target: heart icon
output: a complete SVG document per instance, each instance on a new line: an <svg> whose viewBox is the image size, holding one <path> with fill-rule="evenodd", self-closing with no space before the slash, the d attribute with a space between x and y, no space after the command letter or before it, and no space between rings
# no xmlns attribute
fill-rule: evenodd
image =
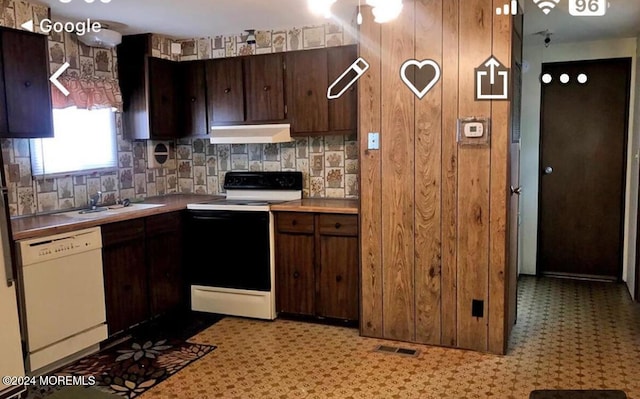
<svg viewBox="0 0 640 399"><path fill-rule="evenodd" d="M405 61L400 70L400 75L402 80L417 97L421 99L430 91L440 78L441 73L439 65L435 61L427 59L427 60L418 61L414 59Z"/></svg>

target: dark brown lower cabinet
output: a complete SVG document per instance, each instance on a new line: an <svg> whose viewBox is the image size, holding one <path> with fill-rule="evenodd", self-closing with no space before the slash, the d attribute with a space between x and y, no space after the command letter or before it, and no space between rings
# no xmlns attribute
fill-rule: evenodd
<svg viewBox="0 0 640 399"><path fill-rule="evenodd" d="M103 261L107 322L110 336L151 318L182 306L185 298L181 272L182 266L182 225L180 211L153 216L102 225Z"/></svg>
<svg viewBox="0 0 640 399"><path fill-rule="evenodd" d="M178 308L183 305L184 289L182 271L182 216L180 212L174 212L149 217L145 219L146 229L146 243L150 309L152 317Z"/></svg>
<svg viewBox="0 0 640 399"><path fill-rule="evenodd" d="M276 216L276 271L277 311L285 314L311 316L354 321L358 320L359 308L359 279L358 275L359 263L357 224L357 215L320 214L291 212L278 212Z"/></svg>
<svg viewBox="0 0 640 399"><path fill-rule="evenodd" d="M102 235L103 247L102 251L105 288L106 313L109 335L116 333L149 318L147 276L145 252L144 219L139 219L102 225Z"/></svg>

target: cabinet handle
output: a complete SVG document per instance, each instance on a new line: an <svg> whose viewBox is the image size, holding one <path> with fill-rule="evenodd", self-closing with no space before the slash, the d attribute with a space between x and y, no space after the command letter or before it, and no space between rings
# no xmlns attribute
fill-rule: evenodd
<svg viewBox="0 0 640 399"><path fill-rule="evenodd" d="M307 92L307 96L312 96L313 95L313 91L312 90L308 90Z"/></svg>
<svg viewBox="0 0 640 399"><path fill-rule="evenodd" d="M338 229L342 226L341 225L338 221L336 224L335 222L335 228Z"/></svg>
<svg viewBox="0 0 640 399"><path fill-rule="evenodd" d="M27 88L31 87L32 83L29 81L25 81L24 84L25 87Z"/></svg>
<svg viewBox="0 0 640 399"><path fill-rule="evenodd" d="M196 97L191 97L191 102L194 103L196 102Z"/></svg>
<svg viewBox="0 0 640 399"><path fill-rule="evenodd" d="M271 87L267 85L268 86L264 86L263 90L265 91L269 91Z"/></svg>
<svg viewBox="0 0 640 399"><path fill-rule="evenodd" d="M224 91L224 93L226 93L227 94L231 92L231 89L230 88L226 88Z"/></svg>
<svg viewBox="0 0 640 399"><path fill-rule="evenodd" d="M297 220L292 220L292 224L293 226L297 225Z"/></svg>
<svg viewBox="0 0 640 399"><path fill-rule="evenodd" d="M336 282L340 282L342 281L342 277L343 276L339 275L337 276L336 277Z"/></svg>
<svg viewBox="0 0 640 399"><path fill-rule="evenodd" d="M297 271L293 273L293 276L295 279L299 278L300 275L299 272L298 273Z"/></svg>

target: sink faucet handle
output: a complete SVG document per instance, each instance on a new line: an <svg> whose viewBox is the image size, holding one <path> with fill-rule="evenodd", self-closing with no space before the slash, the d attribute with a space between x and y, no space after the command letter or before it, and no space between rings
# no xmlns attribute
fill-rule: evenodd
<svg viewBox="0 0 640 399"><path fill-rule="evenodd" d="M90 196L90 205L93 209L94 208L101 202L102 195L102 193L101 191L97 191L97 192Z"/></svg>

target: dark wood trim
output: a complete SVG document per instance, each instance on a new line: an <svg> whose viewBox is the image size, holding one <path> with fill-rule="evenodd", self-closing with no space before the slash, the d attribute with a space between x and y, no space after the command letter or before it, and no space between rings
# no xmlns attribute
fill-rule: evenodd
<svg viewBox="0 0 640 399"><path fill-rule="evenodd" d="M5 391L1 393L0 394L0 399L7 399L11 398L18 397L17 395L22 394L20 393L26 392L26 386L16 386L9 388Z"/></svg>

